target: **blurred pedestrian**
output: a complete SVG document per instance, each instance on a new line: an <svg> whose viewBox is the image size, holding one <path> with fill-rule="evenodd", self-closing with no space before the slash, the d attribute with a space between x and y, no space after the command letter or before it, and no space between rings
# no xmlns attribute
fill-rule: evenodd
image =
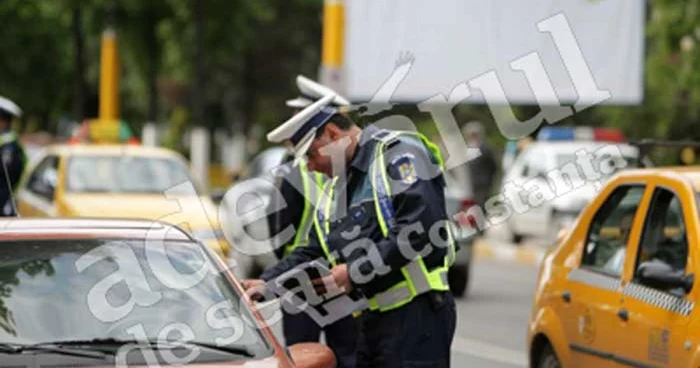
<svg viewBox="0 0 700 368"><path fill-rule="evenodd" d="M21 109L12 101L4 97L0 96L0 158L2 162L2 175L0 187L0 213L2 217L17 216L17 211L16 204L13 193L19 182L24 171L27 161L26 155L17 135L11 130L13 119L21 117L22 113Z"/></svg>
<svg viewBox="0 0 700 368"><path fill-rule="evenodd" d="M491 192L498 169L498 167L493 150L486 141L485 130L482 123L477 121L473 121L468 123L462 128L469 148L478 148L480 152L478 157L471 158L467 165L472 185L472 192L476 203L483 208L485 203Z"/></svg>

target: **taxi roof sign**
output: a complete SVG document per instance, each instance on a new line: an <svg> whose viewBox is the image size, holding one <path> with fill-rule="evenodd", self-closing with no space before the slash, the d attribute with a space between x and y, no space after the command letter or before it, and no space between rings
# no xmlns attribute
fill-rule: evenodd
<svg viewBox="0 0 700 368"><path fill-rule="evenodd" d="M131 141L135 138L131 130L126 122L122 120L108 120L92 119L90 120L85 120L83 124L74 137L80 140L98 143L119 143Z"/></svg>

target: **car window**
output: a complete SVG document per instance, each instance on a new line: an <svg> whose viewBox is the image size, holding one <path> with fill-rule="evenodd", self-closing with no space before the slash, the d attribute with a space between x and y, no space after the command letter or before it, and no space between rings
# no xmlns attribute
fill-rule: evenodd
<svg viewBox="0 0 700 368"><path fill-rule="evenodd" d="M28 181L27 187L29 191L48 200L53 200L56 187L58 183L58 169L59 157L52 155L45 158L39 163L34 171L31 175Z"/></svg>
<svg viewBox="0 0 700 368"><path fill-rule="evenodd" d="M215 345L244 347L257 358L271 356L271 346L255 323L255 319L243 298L197 243L165 240L156 247L144 240L123 240L97 239L79 240L60 240L2 241L3 252L0 256L0 283L4 291L0 294L0 342L31 344L39 343L112 338L117 340L140 339L154 339L167 340L180 338L186 332L189 340ZM224 354L218 361L228 361L246 358L242 356Z"/></svg>
<svg viewBox="0 0 700 368"><path fill-rule="evenodd" d="M653 194L649 212L646 217L635 269L635 275L642 263L651 261L664 263L669 266L675 271L685 271L688 255L688 243L687 230L680 201L676 194L666 189L658 188Z"/></svg>
<svg viewBox="0 0 700 368"><path fill-rule="evenodd" d="M191 183L197 193L200 192L191 178L187 166L174 159L158 157L117 156L99 155L97 156L76 156L69 159L67 167L67 177L66 188L67 192L86 193L163 193L174 188L183 183ZM192 187L183 188L183 194L193 194L184 192Z"/></svg>
<svg viewBox="0 0 700 368"><path fill-rule="evenodd" d="M582 262L582 266L615 276L621 275L627 250L627 242L638 207L644 192L644 186L624 186L615 189L600 208L594 217L588 230Z"/></svg>

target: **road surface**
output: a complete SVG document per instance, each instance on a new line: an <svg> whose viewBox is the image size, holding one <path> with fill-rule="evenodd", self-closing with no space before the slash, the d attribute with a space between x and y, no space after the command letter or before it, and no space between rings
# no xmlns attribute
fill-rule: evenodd
<svg viewBox="0 0 700 368"><path fill-rule="evenodd" d="M537 268L535 262L520 262L516 260L506 260L490 255L480 255L474 261L472 278L468 298L457 300L458 319L457 328L452 348L453 367L505 368L520 367L527 367L526 332L534 290ZM280 323L272 325L275 334L283 342ZM505 244L499 241L485 241L503 247L515 247L511 244ZM263 313L274 312L274 304L264 308Z"/></svg>
<svg viewBox="0 0 700 368"><path fill-rule="evenodd" d="M453 367L475 367L492 368L527 367L526 340L527 323L529 319L537 269L536 265L482 258L475 260L473 278L470 293L466 299L458 301L458 326L452 348L453 352Z"/></svg>

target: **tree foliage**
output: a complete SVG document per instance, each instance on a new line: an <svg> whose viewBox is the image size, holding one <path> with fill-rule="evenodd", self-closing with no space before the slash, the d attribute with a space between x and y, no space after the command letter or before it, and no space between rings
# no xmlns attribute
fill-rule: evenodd
<svg viewBox="0 0 700 368"><path fill-rule="evenodd" d="M300 73L314 77L319 64L322 0L65 0L3 0L0 4L0 22L3 26L3 36L0 41L0 94L15 100L26 112L24 123L31 121L36 128L53 130L57 120L63 117L78 121L98 114L100 42L103 29L113 23L118 33L121 69L120 90L122 116L136 127L147 121L168 122L177 117L179 126L184 115L193 123L192 104L197 96L204 106L204 121L195 123L236 132L250 133L255 125L269 125L277 123L289 114L282 101L297 94L293 78ZM196 90L195 62L197 49L195 7L199 2L203 10L203 34L201 41L203 68L201 90Z"/></svg>

